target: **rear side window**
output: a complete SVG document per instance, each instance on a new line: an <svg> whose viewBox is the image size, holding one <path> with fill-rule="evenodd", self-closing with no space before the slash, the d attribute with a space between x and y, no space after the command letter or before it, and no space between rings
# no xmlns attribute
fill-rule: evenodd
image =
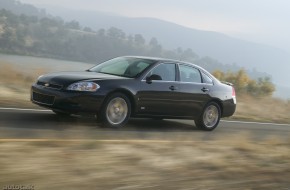
<svg viewBox="0 0 290 190"><path fill-rule="evenodd" d="M179 65L180 75L180 81L183 82L187 82L202 83L200 71L197 69L196 68L184 65Z"/></svg>
<svg viewBox="0 0 290 190"><path fill-rule="evenodd" d="M203 73L202 72L203 83L209 84L213 84L213 80L207 75Z"/></svg>

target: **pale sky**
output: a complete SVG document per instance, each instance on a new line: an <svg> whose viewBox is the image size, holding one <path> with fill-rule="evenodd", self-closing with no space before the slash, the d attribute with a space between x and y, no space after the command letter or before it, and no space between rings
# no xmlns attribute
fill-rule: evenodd
<svg viewBox="0 0 290 190"><path fill-rule="evenodd" d="M290 52L290 0L20 0L21 2L36 5L39 7L46 5L63 7L69 9L80 10L93 10L112 13L130 17L152 17L172 22L192 28L213 31L221 32L231 36L255 42L266 44L280 48Z"/></svg>

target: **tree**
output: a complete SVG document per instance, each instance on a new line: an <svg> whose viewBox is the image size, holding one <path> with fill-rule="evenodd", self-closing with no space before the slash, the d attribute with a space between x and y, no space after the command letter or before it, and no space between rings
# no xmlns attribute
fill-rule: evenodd
<svg viewBox="0 0 290 190"><path fill-rule="evenodd" d="M146 41L145 40L141 34L135 34L134 39L134 43L135 41L136 45L140 46L144 46Z"/></svg>
<svg viewBox="0 0 290 190"><path fill-rule="evenodd" d="M124 32L120 29L114 27L110 27L112 28L108 29L107 34L107 36L111 38L124 40L126 36Z"/></svg>
<svg viewBox="0 0 290 190"><path fill-rule="evenodd" d="M213 72L213 75L220 80L229 82L233 84L237 93L242 94L248 94L252 96L272 96L273 92L275 91L275 87L271 81L270 77L259 78L257 81L252 79L249 77L244 69L240 69L240 70L234 73L229 71L225 73L221 71L217 70Z"/></svg>
<svg viewBox="0 0 290 190"><path fill-rule="evenodd" d="M80 30L81 26L80 28L79 22L78 22L74 20L66 23L65 22L65 26L71 29Z"/></svg>
<svg viewBox="0 0 290 190"><path fill-rule="evenodd" d="M189 48L187 49L181 53L180 59L183 60L188 61L192 61L197 58L198 58L197 54L194 53L191 48Z"/></svg>
<svg viewBox="0 0 290 190"><path fill-rule="evenodd" d="M149 43L150 46L155 47L159 45L157 40L154 36L153 39L152 37Z"/></svg>
<svg viewBox="0 0 290 190"><path fill-rule="evenodd" d="M106 33L105 29L100 29L97 31L97 35L100 37L104 38L105 37L105 33Z"/></svg>
<svg viewBox="0 0 290 190"><path fill-rule="evenodd" d="M245 92L247 88L246 88L249 83L251 80L246 73L244 69L239 70L234 76L233 74L233 78L235 78L235 80L234 84L239 91L244 92Z"/></svg>
<svg viewBox="0 0 290 190"><path fill-rule="evenodd" d="M225 73L219 70L215 70L212 74L218 79L222 81L226 80L225 79Z"/></svg>
<svg viewBox="0 0 290 190"><path fill-rule="evenodd" d="M248 84L246 89L249 94L253 96L258 96L259 94L259 88L257 82L258 81L252 80L250 80Z"/></svg>
<svg viewBox="0 0 290 190"><path fill-rule="evenodd" d="M88 32L93 32L93 30L89 27L84 27L83 31Z"/></svg>
<svg viewBox="0 0 290 190"><path fill-rule="evenodd" d="M260 90L260 95L265 96L272 96L273 92L275 91L275 87L272 82L271 82L269 77L264 77L266 78L260 78L258 79L258 83Z"/></svg>
<svg viewBox="0 0 290 190"><path fill-rule="evenodd" d="M148 51L149 56L160 56L160 55L162 52L162 47L158 42L158 40L154 37L152 38L151 39L149 43L149 53Z"/></svg>

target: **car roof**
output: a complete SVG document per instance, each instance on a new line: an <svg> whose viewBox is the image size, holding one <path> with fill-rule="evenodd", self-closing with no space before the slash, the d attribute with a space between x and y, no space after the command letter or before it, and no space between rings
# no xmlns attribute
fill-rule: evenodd
<svg viewBox="0 0 290 190"><path fill-rule="evenodd" d="M203 71L206 72L206 73L211 75L207 70L197 65L190 62L189 62L178 60L171 59L158 57L142 56L122 56L124 57L137 58L146 59L153 60L161 62L174 62L184 64L190 65L194 66Z"/></svg>
<svg viewBox="0 0 290 190"><path fill-rule="evenodd" d="M135 58L146 59L158 61L170 61L179 62L179 61L171 59L157 57L143 56L122 56L124 57Z"/></svg>

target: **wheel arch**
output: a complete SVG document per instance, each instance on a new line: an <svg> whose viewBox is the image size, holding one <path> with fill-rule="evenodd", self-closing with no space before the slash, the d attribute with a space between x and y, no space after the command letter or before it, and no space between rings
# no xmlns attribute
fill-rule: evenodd
<svg viewBox="0 0 290 190"><path fill-rule="evenodd" d="M136 104L133 93L130 91L126 89L120 88L121 89L116 89L110 92L106 95L105 100L113 94L116 93L121 93L127 96L130 101L131 105L131 115L135 113L135 108ZM103 103L107 101L105 101L101 104L105 104Z"/></svg>
<svg viewBox="0 0 290 190"><path fill-rule="evenodd" d="M220 100L216 99L212 99L206 103L200 116L198 117L200 118L195 119L195 124L197 128L203 130L207 131L211 131L215 129L218 125L221 117L222 117L223 109L222 102ZM215 105L215 107L220 107L218 108L220 113L220 115L216 119L215 123L212 123L215 125L211 125L211 123L209 127L204 121L204 116L206 109L211 105Z"/></svg>
<svg viewBox="0 0 290 190"><path fill-rule="evenodd" d="M216 98L212 99L211 101L207 102L207 104L211 102L214 102L218 104L220 108L221 116L222 118L224 109L223 106L222 101Z"/></svg>

